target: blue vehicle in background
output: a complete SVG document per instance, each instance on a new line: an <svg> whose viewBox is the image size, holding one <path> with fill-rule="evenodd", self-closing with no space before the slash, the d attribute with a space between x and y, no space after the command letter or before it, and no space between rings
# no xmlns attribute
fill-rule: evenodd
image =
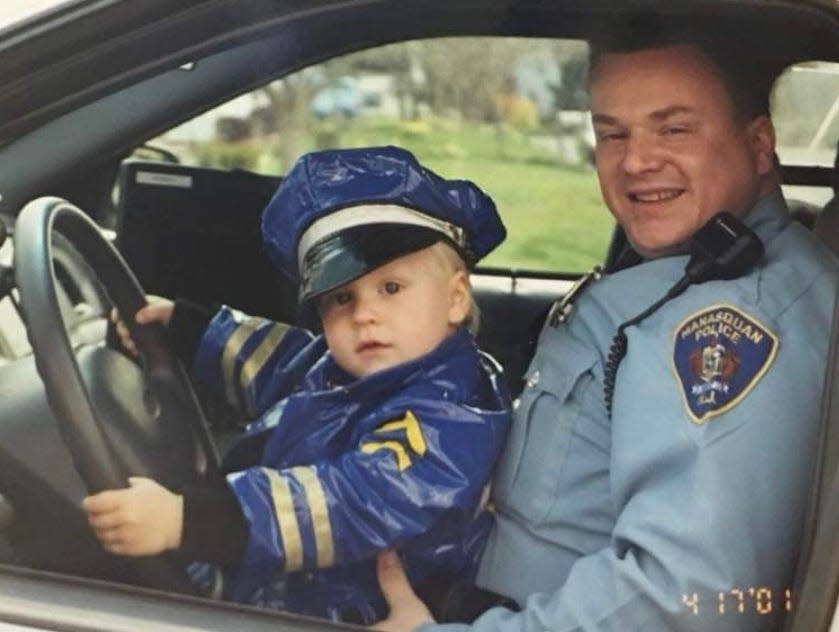
<svg viewBox="0 0 839 632"><path fill-rule="evenodd" d="M365 94L356 80L350 77L341 77L328 83L317 91L311 105L312 114L322 119L335 115L340 115L351 118L361 114L365 104Z"/></svg>

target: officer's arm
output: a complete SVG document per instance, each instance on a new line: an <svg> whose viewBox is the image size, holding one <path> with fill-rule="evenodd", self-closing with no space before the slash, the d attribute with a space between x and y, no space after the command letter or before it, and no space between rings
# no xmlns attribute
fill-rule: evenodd
<svg viewBox="0 0 839 632"><path fill-rule="evenodd" d="M313 358L319 357L325 349L321 338L316 338L307 330L257 317L252 317L223 306L210 321L202 336L193 361L193 374L197 382L207 389L223 393L227 402L244 416L254 418L263 412L278 399L288 394L309 367Z"/></svg>
<svg viewBox="0 0 839 632"><path fill-rule="evenodd" d="M468 517L473 514L504 437L509 416L506 411L481 413L445 402L414 400L410 410L383 415L375 430L362 438L356 449L331 460L280 470L253 468L228 478L249 522L250 536L244 565L261 568L282 568L287 571L336 565L374 558L378 552L428 530L443 513L465 512Z"/></svg>

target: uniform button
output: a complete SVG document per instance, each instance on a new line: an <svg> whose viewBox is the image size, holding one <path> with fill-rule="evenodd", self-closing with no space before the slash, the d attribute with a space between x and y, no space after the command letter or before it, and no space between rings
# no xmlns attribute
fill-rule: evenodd
<svg viewBox="0 0 839 632"><path fill-rule="evenodd" d="M528 380L526 384L527 388L532 388L538 385L540 377L540 373L537 369L531 376Z"/></svg>

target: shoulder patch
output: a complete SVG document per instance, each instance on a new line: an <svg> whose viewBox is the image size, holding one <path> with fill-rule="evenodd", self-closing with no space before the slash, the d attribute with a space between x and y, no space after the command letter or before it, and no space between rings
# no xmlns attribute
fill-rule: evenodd
<svg viewBox="0 0 839 632"><path fill-rule="evenodd" d="M710 419L731 409L745 397L769 368L776 354L779 342L776 335L756 319L733 306L717 305L691 315L680 324L675 331L673 361L686 409L694 423L702 425Z"/></svg>

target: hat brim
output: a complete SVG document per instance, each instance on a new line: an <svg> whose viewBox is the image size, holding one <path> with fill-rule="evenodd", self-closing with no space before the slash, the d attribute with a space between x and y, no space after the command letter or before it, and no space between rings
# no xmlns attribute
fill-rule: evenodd
<svg viewBox="0 0 839 632"><path fill-rule="evenodd" d="M301 267L299 296L302 303L350 282L379 267L402 256L416 252L446 238L442 232L428 228L398 224L375 224L347 229L324 239L311 247L305 256Z"/></svg>

